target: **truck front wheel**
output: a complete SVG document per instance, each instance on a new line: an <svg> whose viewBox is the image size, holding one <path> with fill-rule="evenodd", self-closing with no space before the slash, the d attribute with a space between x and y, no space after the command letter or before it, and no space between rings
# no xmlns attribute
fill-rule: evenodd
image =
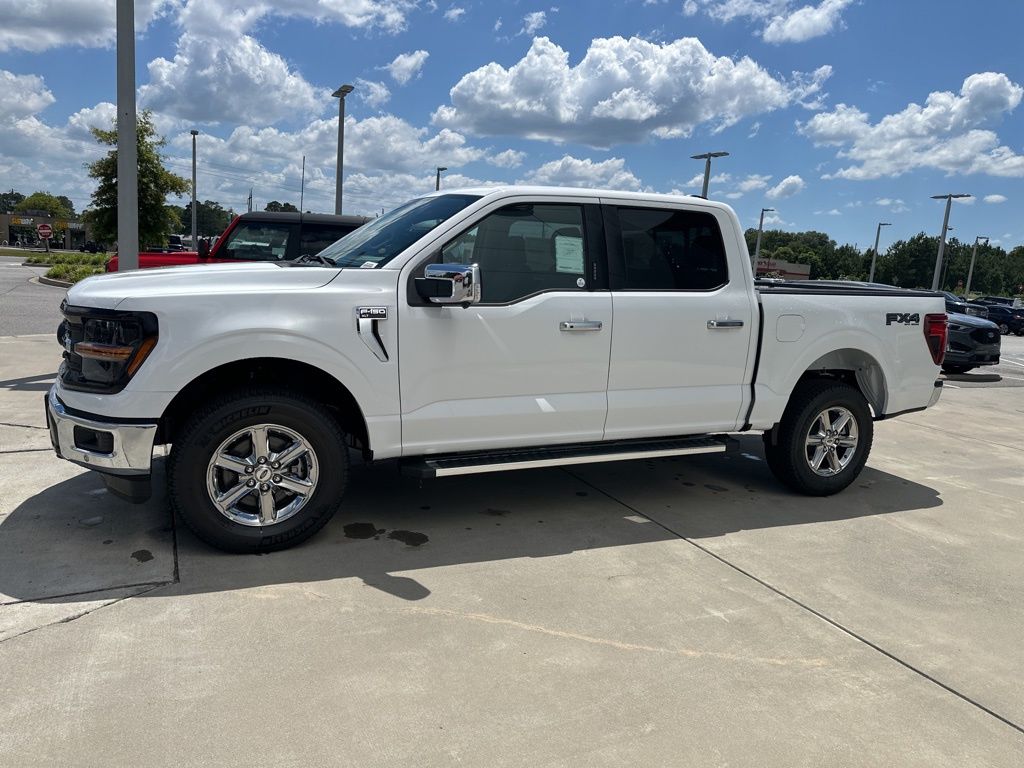
<svg viewBox="0 0 1024 768"><path fill-rule="evenodd" d="M332 414L317 401L280 390L257 388L229 394L200 411L186 423L174 441L168 464L168 492L172 508L202 540L220 549L240 553L265 552L287 548L307 539L324 526L340 505L348 474L348 455L342 432Z"/></svg>
<svg viewBox="0 0 1024 768"><path fill-rule="evenodd" d="M840 492L856 479L865 465L873 440L873 423L868 403L857 389L845 383L832 380L813 380L801 384L795 389L779 424L763 436L767 463L778 479L795 490L808 495L825 496Z"/></svg>

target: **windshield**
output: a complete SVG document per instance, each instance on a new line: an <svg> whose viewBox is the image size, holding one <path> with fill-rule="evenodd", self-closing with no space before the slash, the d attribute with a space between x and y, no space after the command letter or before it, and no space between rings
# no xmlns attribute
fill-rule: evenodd
<svg viewBox="0 0 1024 768"><path fill-rule="evenodd" d="M339 267L375 268L384 265L413 243L442 223L480 198L474 195L458 195L454 194L416 199L361 227L321 251L319 255L330 260Z"/></svg>

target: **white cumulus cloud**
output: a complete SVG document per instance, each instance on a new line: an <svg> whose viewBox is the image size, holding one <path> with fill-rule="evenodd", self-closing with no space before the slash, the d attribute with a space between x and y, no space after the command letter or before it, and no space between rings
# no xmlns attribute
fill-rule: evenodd
<svg viewBox="0 0 1024 768"><path fill-rule="evenodd" d="M762 36L765 41L771 43L801 42L830 33L839 24L842 11L851 4L853 0L824 0L818 5L804 6L790 13L774 16L764 29Z"/></svg>
<svg viewBox="0 0 1024 768"><path fill-rule="evenodd" d="M799 127L817 145L839 146L838 156L851 164L826 177L859 180L896 176L925 167L961 174L982 173L995 176L1024 177L1024 156L1001 144L996 133L985 127L1011 112L1020 104L1024 90L1002 73L986 72L971 75L965 79L959 92L937 91L929 94L923 106L912 103L900 112L885 116L873 124L868 114L852 106L839 104L832 111L819 113Z"/></svg>
<svg viewBox="0 0 1024 768"><path fill-rule="evenodd" d="M108 0L33 0L29 2L5 1L0 9L0 51L19 49L36 52L63 46L97 47L112 45L115 35L115 3ZM175 0L135 0L135 26L138 34L144 32L151 22L178 4Z"/></svg>
<svg viewBox="0 0 1024 768"><path fill-rule="evenodd" d="M523 26L521 30L521 34L532 35L544 27L547 22L547 16L545 11L537 11L526 14L523 18Z"/></svg>
<svg viewBox="0 0 1024 768"><path fill-rule="evenodd" d="M384 83L377 81L370 81L360 78L355 81L356 88L356 92L363 101L372 108L377 108L388 102L391 96L390 91Z"/></svg>
<svg viewBox="0 0 1024 768"><path fill-rule="evenodd" d="M404 85L414 78L419 76L420 72L430 55L427 50L417 50L412 52L398 55L392 62L384 67L398 84Z"/></svg>
<svg viewBox="0 0 1024 768"><path fill-rule="evenodd" d="M446 10L443 15L445 19L451 22L455 22L461 19L461 17L465 15L466 11L463 7L453 6Z"/></svg>
<svg viewBox="0 0 1024 768"><path fill-rule="evenodd" d="M999 194L989 194L991 195L986 195L983 199L984 202L990 204L1000 204L1006 202L1008 198L1006 196Z"/></svg>
<svg viewBox="0 0 1024 768"><path fill-rule="evenodd" d="M642 185L639 179L625 167L625 160L619 157L596 162L588 158L577 158L568 154L559 159L548 162L524 176L520 183L591 188L604 188L622 190L640 190Z"/></svg>
<svg viewBox="0 0 1024 768"><path fill-rule="evenodd" d="M579 64L570 65L568 53L546 37L537 37L523 59L506 68L494 61L463 76L450 92L451 104L439 107L434 114L435 123L483 135L513 135L527 138L577 142L600 147L643 140L649 137L670 138L689 136L696 126L711 122L713 129L722 129L746 117L780 109L817 96L832 70L825 65L812 73L795 73L788 81L775 77L750 58L716 57L697 38L683 38L667 43L620 37L594 39Z"/></svg>
<svg viewBox="0 0 1024 768"><path fill-rule="evenodd" d="M790 175L766 192L766 196L771 200L789 198L801 192L805 187L805 181L798 175Z"/></svg>

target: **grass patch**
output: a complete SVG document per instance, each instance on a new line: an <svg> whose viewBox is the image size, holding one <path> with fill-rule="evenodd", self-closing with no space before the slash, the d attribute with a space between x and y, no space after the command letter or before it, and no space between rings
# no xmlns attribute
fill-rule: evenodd
<svg viewBox="0 0 1024 768"><path fill-rule="evenodd" d="M35 264L64 265L65 264L76 265L103 266L107 260L107 256L103 254L75 253L38 253L34 252L27 255L25 259L26 263Z"/></svg>
<svg viewBox="0 0 1024 768"><path fill-rule="evenodd" d="M55 265L48 270L46 274L48 278L68 281L74 283L94 275L103 274L104 270L102 263L98 265L92 264L77 264L65 263Z"/></svg>

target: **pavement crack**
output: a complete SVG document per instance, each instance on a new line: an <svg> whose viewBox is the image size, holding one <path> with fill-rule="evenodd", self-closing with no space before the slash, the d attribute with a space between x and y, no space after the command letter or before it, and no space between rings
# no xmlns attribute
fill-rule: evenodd
<svg viewBox="0 0 1024 768"><path fill-rule="evenodd" d="M689 658L710 658L732 662L744 662L777 666L790 666L821 667L827 665L827 660L820 658L788 658L745 656L737 654L689 648L672 648L625 642L547 627L481 613L469 613L447 609L413 606L402 610L419 614L449 617L512 627L520 630L612 648L625 651L635 651L678 656Z"/></svg>
<svg viewBox="0 0 1024 768"><path fill-rule="evenodd" d="M10 636L6 638L0 639L0 644L8 642L15 639L38 631L45 628L70 623L89 615L95 612L115 605L126 600L144 595L154 590L167 586L168 582L153 585L147 589L120 597L91 608L46 624L41 625Z"/></svg>
<svg viewBox="0 0 1024 768"><path fill-rule="evenodd" d="M614 502L636 514L644 516L667 532L694 547L717 561L833 627L858 642L870 648L925 680L935 685L973 707L1001 722L1024 736L1024 727L940 680L856 632L777 587L714 552L691 538L680 533L647 512L642 512L581 476L563 467L564 472Z"/></svg>
<svg viewBox="0 0 1024 768"><path fill-rule="evenodd" d="M0 422L0 426L14 427L17 428L33 429L46 431L47 427L35 425L22 424L5 422Z"/></svg>

